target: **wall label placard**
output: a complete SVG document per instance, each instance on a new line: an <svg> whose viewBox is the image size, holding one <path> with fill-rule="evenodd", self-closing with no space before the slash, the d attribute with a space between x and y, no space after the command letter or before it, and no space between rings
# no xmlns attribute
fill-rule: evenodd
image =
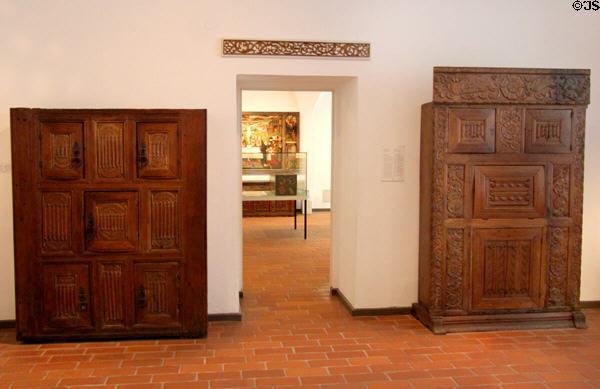
<svg viewBox="0 0 600 389"><path fill-rule="evenodd" d="M405 145L399 145L394 147L388 146L383 146L381 156L381 181L386 182L404 182L405 172Z"/></svg>

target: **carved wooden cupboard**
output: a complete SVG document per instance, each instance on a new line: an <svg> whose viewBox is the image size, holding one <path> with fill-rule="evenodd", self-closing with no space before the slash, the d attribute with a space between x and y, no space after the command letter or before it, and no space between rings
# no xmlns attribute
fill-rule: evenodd
<svg viewBox="0 0 600 389"><path fill-rule="evenodd" d="M17 108L11 109L17 329L18 339L26 341L164 336L204 337L207 327L206 278L206 110L66 110Z"/></svg>
<svg viewBox="0 0 600 389"><path fill-rule="evenodd" d="M476 330L541 327L585 327L585 316L578 310L580 281L585 113L589 98L589 70L506 69L487 68L434 68L434 102L423 105L421 141L421 193L419 303L413 307L415 316L436 333Z"/></svg>

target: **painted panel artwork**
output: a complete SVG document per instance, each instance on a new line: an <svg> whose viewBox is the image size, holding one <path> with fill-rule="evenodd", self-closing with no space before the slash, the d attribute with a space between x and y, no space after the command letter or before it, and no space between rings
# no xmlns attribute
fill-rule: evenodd
<svg viewBox="0 0 600 389"><path fill-rule="evenodd" d="M299 129L299 112L242 112L242 135L241 139L242 153L268 153L297 152L299 149L298 139Z"/></svg>

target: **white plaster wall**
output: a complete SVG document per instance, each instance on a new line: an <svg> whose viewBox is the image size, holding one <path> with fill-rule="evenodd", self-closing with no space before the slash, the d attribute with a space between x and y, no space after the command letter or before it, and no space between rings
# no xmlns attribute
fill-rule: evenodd
<svg viewBox="0 0 600 389"><path fill-rule="evenodd" d="M7 0L0 2L0 133L9 128L8 107L208 108L208 245L209 313L237 312L241 253L240 165L236 75L242 74L355 76L355 122L338 135L335 130L342 105L336 105L334 92L334 170L341 174L332 180L344 183L346 192L333 199L332 206L339 209L337 223L349 222L347 229L331 238L334 243L346 238L345 244L332 250L332 261L337 261L337 273L332 273L332 285L339 287L356 307L408 306L417 299L418 176L420 105L431 100L432 67L436 65L583 68L592 68L592 103L588 109L581 296L583 300L600 300L600 231L595 220L600 219L600 179L594 172L600 161L600 154L592 152L600 147L600 107L593 99L600 87L600 56L595 40L600 34L597 12L573 11L570 1L554 0L371 1L343 0L290 2L277 0L180 1L33 1ZM220 43L224 37L243 38L362 41L372 43L371 60L324 60L305 58L221 58ZM0 320L14 318L10 186L7 171L0 171L0 244L4 252L0 259ZM403 183L382 183L377 176L381 144L406 145L407 176ZM0 136L0 163L8 160L7 135ZM335 153L349 153L342 158Z"/></svg>

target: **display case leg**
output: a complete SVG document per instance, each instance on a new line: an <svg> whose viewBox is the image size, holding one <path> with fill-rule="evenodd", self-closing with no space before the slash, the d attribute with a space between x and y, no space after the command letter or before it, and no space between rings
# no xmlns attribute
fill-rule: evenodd
<svg viewBox="0 0 600 389"><path fill-rule="evenodd" d="M304 203L304 238L306 241L307 237L307 201L305 198Z"/></svg>
<svg viewBox="0 0 600 389"><path fill-rule="evenodd" d="M297 214L296 203L294 200L294 228L296 231L297 227Z"/></svg>

